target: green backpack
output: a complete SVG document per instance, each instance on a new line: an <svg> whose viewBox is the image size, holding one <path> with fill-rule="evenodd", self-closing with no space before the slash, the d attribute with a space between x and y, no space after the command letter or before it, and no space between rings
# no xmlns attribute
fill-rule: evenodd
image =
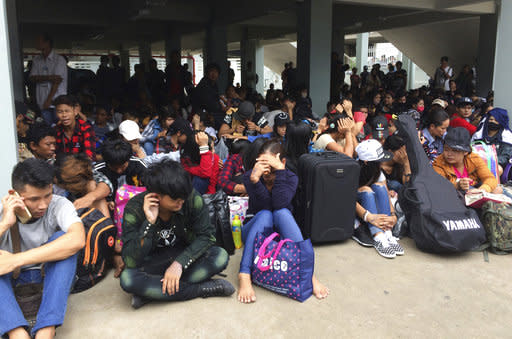
<svg viewBox="0 0 512 339"><path fill-rule="evenodd" d="M481 213L481 221L485 228L488 240L489 250L496 254L507 254L512 252L512 207L504 203L499 203L488 201L482 206Z"/></svg>

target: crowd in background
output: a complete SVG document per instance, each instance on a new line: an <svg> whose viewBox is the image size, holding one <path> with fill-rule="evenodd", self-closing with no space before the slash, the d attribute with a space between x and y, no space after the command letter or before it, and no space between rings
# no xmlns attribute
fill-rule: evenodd
<svg viewBox="0 0 512 339"><path fill-rule="evenodd" d="M282 90L270 85L265 94L256 92L255 87L259 80L249 63L247 83L233 85L234 71L229 67L227 88L219 87L220 66L213 63L206 66L203 78L194 86L191 73L181 62L180 52L173 52L165 71L159 70L155 60L134 66L134 75L125 81L125 72L118 56L102 56L97 74L85 74L69 68L64 57L55 53L51 36L40 35L37 46L42 53L33 60L26 78L28 101L16 105L18 138L21 160L34 157L48 162L56 169L55 192L68 197L77 209L94 206L109 217L114 209L116 191L124 184L156 187L148 173L158 177L158 164L174 161L189 175L195 194L208 195L222 190L229 195L250 197L248 213L255 216L244 228L245 247L240 267L239 301L255 302L255 294L250 281L252 240L265 223L273 223L286 238L299 241L303 238L295 218L299 158L306 153L328 151L338 152L357 160L361 166L356 211L357 219L354 237L359 243L374 247L380 255L390 259L405 253L392 231L398 220L394 202L402 185L410 179L411 171L404 140L396 134L396 116L408 115L415 121L419 137L435 171L448 178L458 190L499 191L498 182L481 159L470 151L472 139L495 145L501 172L506 167L512 155L512 137L506 110L493 107L492 92L485 99L475 93L473 71L465 65L457 76L447 57L442 57L429 86L407 90L407 74L400 61L389 65L385 74L376 63L369 72L367 65L360 74L354 67L347 83L344 79L348 68L333 53L330 100L322 112L313 112L311 99L292 62L286 63L282 75ZM120 275L125 266L130 269L136 266L131 260L139 248L131 244L130 250L117 248L116 276ZM328 289L313 278L314 294L319 298L327 297ZM134 291L127 283L121 275L121 284L125 290Z"/></svg>

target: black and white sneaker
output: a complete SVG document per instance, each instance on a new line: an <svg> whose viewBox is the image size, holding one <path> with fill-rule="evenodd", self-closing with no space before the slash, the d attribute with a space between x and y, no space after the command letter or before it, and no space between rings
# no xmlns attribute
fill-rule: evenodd
<svg viewBox="0 0 512 339"><path fill-rule="evenodd" d="M383 257L391 259L396 257L396 255L395 251L384 234L385 233L380 233L374 237L373 241L373 245L377 252Z"/></svg>
<svg viewBox="0 0 512 339"><path fill-rule="evenodd" d="M385 234L390 245L394 250L396 255L400 255L398 256L404 255L404 251L405 252L402 246L398 243L398 239L394 237L391 231L386 231Z"/></svg>
<svg viewBox="0 0 512 339"><path fill-rule="evenodd" d="M352 238L355 241L359 244L365 247L373 247L374 242L372 238L371 234L366 224L361 223L357 228L355 228L353 233Z"/></svg>

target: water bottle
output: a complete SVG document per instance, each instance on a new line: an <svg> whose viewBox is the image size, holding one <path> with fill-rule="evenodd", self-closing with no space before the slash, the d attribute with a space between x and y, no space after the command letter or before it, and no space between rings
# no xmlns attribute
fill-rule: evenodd
<svg viewBox="0 0 512 339"><path fill-rule="evenodd" d="M232 232L234 244L236 249L240 249L242 246L242 241L241 230L242 224L239 215L235 215L233 220L232 223Z"/></svg>

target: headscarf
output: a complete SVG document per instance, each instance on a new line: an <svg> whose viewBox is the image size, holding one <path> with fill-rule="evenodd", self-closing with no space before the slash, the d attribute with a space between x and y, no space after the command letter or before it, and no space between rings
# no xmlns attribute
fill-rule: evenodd
<svg viewBox="0 0 512 339"><path fill-rule="evenodd" d="M482 121L479 126L477 130L472 137L472 141L479 140L483 140L489 143L490 139L495 140L499 142L503 142L512 145L512 132L509 126L509 119L507 110L500 108L493 108ZM499 124L500 124L501 128L498 132L495 137L491 138L488 133L489 116L493 116Z"/></svg>

